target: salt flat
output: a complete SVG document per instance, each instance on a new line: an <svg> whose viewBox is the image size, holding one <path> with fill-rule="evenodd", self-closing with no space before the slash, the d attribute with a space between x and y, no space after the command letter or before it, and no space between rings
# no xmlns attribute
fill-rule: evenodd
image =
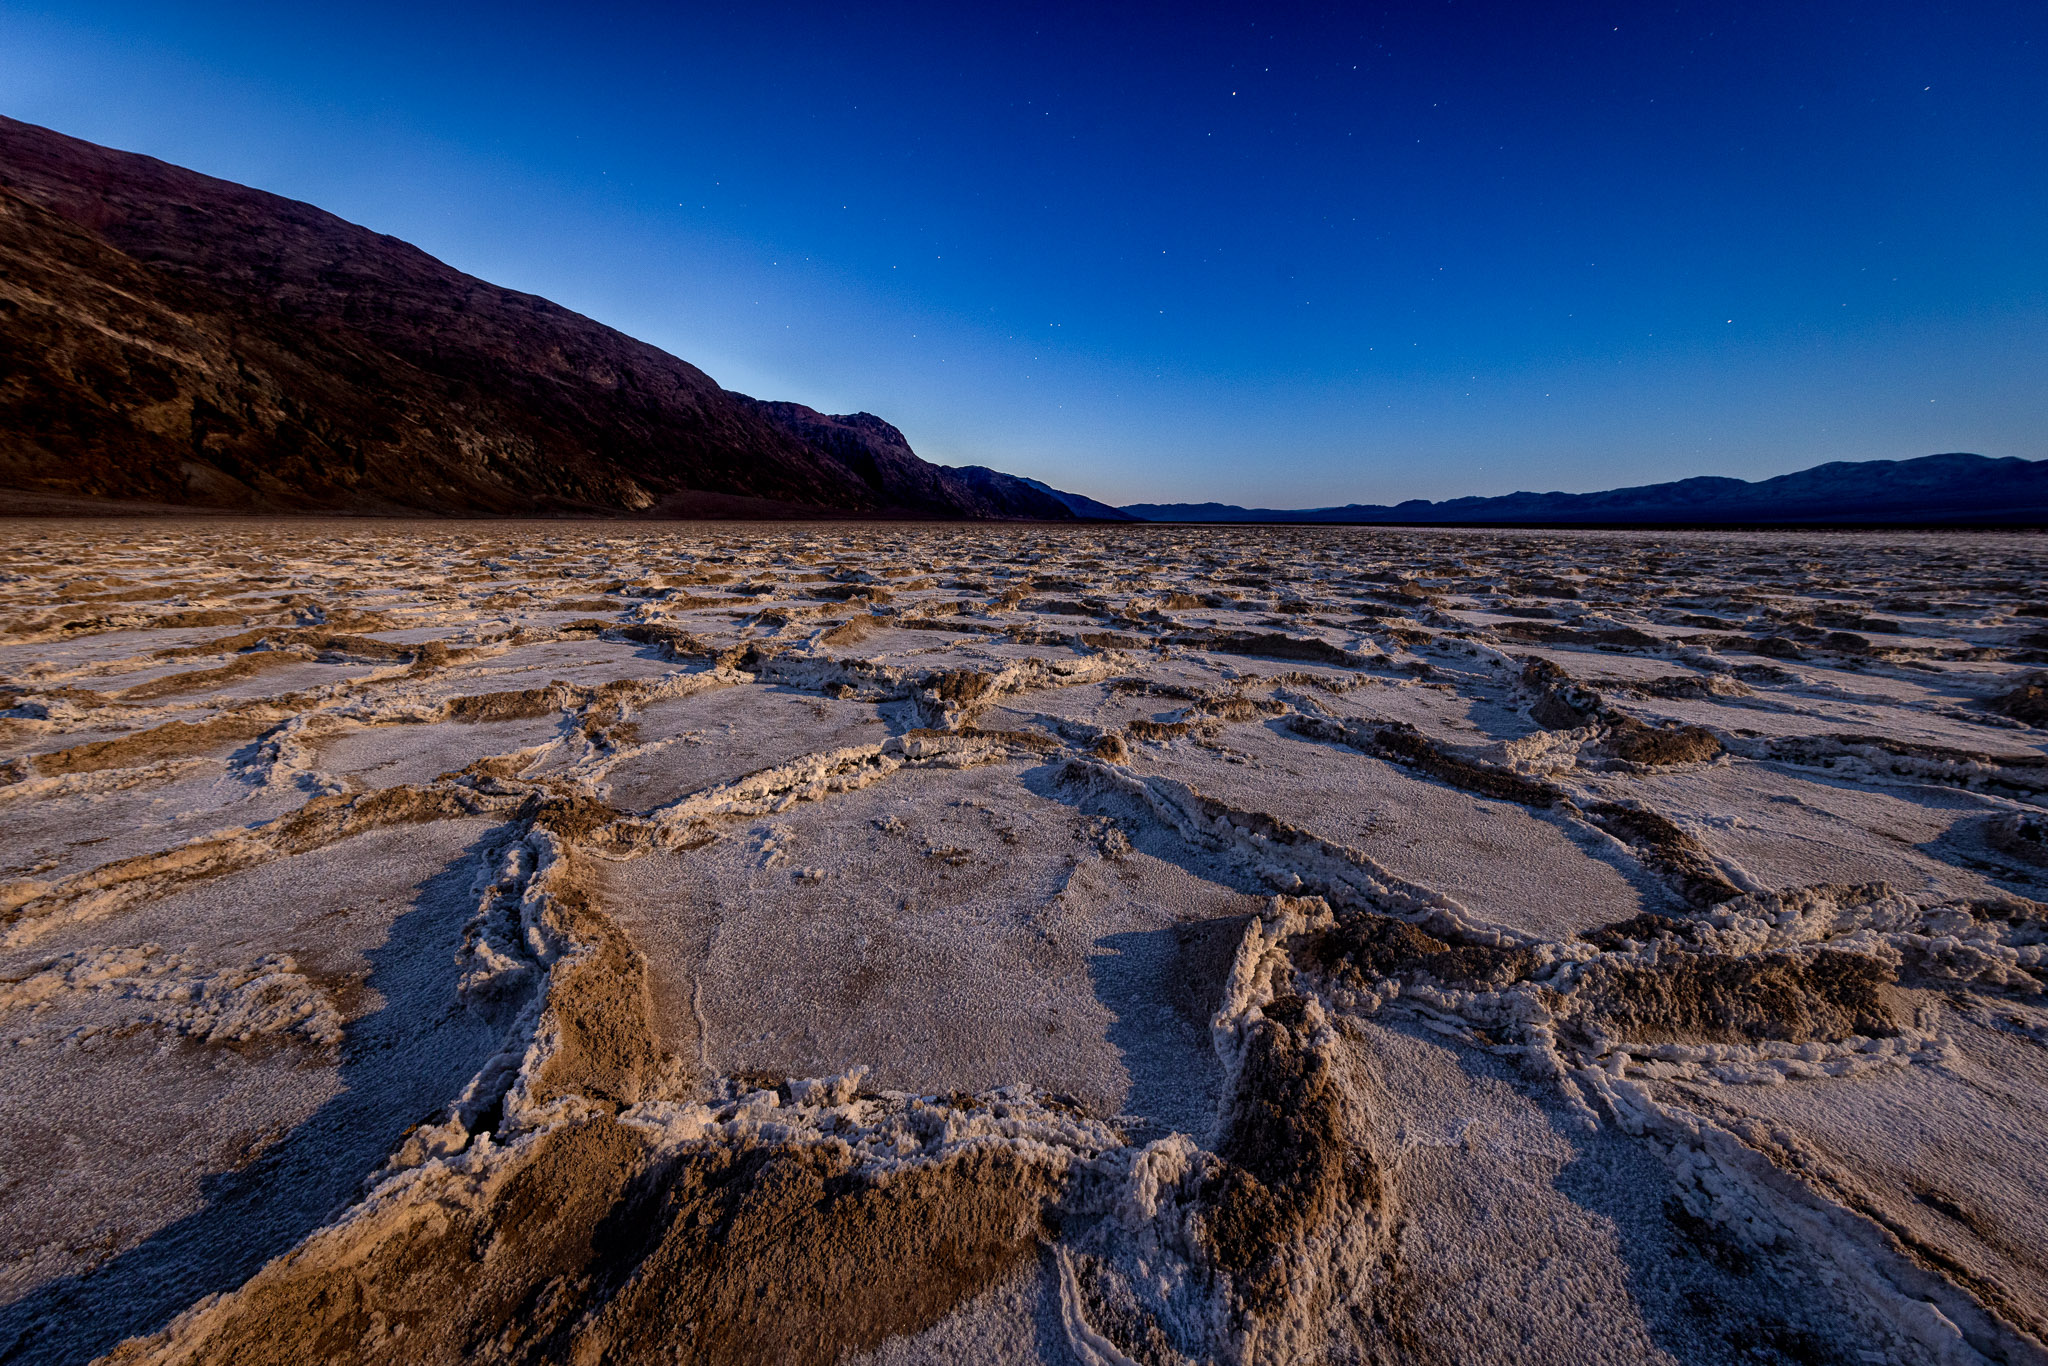
<svg viewBox="0 0 2048 1366"><path fill-rule="evenodd" d="M2048 1362L2048 812L2048 540L2021 535L1467 532L1401 529L112 520L8 523L0 552L0 1361L1422 1362Z"/></svg>

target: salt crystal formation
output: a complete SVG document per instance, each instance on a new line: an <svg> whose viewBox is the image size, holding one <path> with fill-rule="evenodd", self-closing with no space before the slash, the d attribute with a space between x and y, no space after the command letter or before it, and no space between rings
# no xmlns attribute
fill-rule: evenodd
<svg viewBox="0 0 2048 1366"><path fill-rule="evenodd" d="M779 526L110 521L9 525L0 580L0 1362L248 1362L2034 1362L2048 1360L2048 910L2047 555L2032 537L1458 532L1303 528Z"/></svg>

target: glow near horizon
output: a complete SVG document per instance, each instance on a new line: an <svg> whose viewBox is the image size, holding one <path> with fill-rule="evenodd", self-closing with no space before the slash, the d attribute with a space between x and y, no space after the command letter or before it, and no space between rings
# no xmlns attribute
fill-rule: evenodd
<svg viewBox="0 0 2048 1366"><path fill-rule="evenodd" d="M2017 5L1972 5L1930 18L1910 6L1821 5L1792 17L1758 6L1658 13L1622 4L1544 19L1513 7L1411 6L1277 22L1261 14L1168 23L1166 11L1009 21L905 10L882 22L616 8L588 23L511 7L445 11L17 4L0 13L0 112L305 200L414 243L473 275L549 297L683 356L732 388L895 421L928 460L1002 468L1109 501L1216 501L1293 506L1640 484L1707 473L1758 479L1831 459L1904 458L1945 450L2048 456L2048 12Z"/></svg>

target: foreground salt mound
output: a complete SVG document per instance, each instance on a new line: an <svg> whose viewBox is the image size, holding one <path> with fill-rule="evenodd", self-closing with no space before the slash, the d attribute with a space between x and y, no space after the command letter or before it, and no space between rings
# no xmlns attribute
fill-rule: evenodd
<svg viewBox="0 0 2048 1366"><path fill-rule="evenodd" d="M2048 1360L2038 1113L2048 1090L2043 738L2010 703L2045 643L2020 589L2042 571L2029 540L1835 537L1824 563L1790 539L1294 531L111 525L42 528L6 556L0 747L0 1141L15 1179L0 1185L0 1357L28 1361L1461 1361Z"/></svg>

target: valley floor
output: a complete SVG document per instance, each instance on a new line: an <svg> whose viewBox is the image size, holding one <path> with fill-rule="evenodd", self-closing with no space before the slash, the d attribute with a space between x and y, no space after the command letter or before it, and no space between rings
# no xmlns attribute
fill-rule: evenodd
<svg viewBox="0 0 2048 1366"><path fill-rule="evenodd" d="M2024 535L1496 532L1277 527L213 521L9 522L0 547L0 1361L1417 1362L2048 1362L2048 599L2048 540Z"/></svg>

